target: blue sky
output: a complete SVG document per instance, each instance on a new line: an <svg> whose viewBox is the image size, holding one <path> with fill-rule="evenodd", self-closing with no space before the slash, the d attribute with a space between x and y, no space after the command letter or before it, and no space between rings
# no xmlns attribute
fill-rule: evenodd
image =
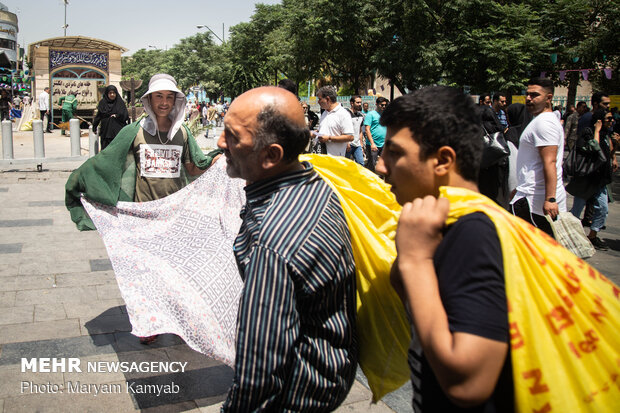
<svg viewBox="0 0 620 413"><path fill-rule="evenodd" d="M70 0L67 9L67 36L78 35L106 40L129 49L125 55L129 55L142 48L146 48L151 45L161 49L170 48L181 39L206 30L196 28L197 25L207 25L222 38L222 23L224 23L226 40L229 27L249 20L254 11L254 3L277 4L280 0L176 0ZM35 42L50 38L63 36L64 15L65 9L63 0L0 0L13 13L18 14L19 24L18 43L23 47Z"/></svg>

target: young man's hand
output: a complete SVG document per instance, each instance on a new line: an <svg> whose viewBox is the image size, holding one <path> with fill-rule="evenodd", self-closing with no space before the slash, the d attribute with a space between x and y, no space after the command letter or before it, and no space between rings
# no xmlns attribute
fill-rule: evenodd
<svg viewBox="0 0 620 413"><path fill-rule="evenodd" d="M405 265L429 259L432 260L434 253L442 238L441 230L444 226L449 209L449 201L445 198L436 198L429 195L424 198L418 198L411 202L404 205L400 216L396 236L396 244L400 265Z"/></svg>

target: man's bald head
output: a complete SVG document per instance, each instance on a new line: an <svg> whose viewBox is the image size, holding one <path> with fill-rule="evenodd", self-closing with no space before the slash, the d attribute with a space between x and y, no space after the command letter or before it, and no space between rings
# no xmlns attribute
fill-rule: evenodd
<svg viewBox="0 0 620 413"><path fill-rule="evenodd" d="M242 94L234 100L230 108L232 110L237 106L242 106L245 111L254 118L262 111L268 107L272 107L274 111L286 118L291 122L300 126L305 126L305 120L303 111L300 106L296 96L287 90L282 88L271 86L265 86L252 89Z"/></svg>
<svg viewBox="0 0 620 413"><path fill-rule="evenodd" d="M267 86L253 89L246 92L233 101L229 112L237 117L244 116L247 128L253 130L253 147L256 152L271 144L279 144L283 149L284 153L283 160L288 161L296 160L298 155L302 153L308 142L310 136L305 121L303 110L295 95L285 89Z"/></svg>

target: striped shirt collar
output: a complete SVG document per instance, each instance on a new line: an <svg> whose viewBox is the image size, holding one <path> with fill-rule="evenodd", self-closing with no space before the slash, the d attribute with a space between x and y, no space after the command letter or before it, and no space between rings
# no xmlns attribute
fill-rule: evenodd
<svg viewBox="0 0 620 413"><path fill-rule="evenodd" d="M305 168L303 170L286 173L270 178L252 183L244 188L246 195L247 202L252 202L265 197L286 187L299 183L308 179L315 174L313 167L309 162L304 161L302 164Z"/></svg>

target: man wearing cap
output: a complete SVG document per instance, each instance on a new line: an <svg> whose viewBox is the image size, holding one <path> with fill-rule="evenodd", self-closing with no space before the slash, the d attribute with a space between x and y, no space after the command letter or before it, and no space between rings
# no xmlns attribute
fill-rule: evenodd
<svg viewBox="0 0 620 413"><path fill-rule="evenodd" d="M150 79L148 92L140 99L148 116L123 128L109 146L95 157L89 159L69 177L66 186L66 205L70 212L72 219L80 230L95 229L94 225L82 207L80 200L82 195L89 199L108 205L115 205L119 201L141 202L155 200L176 192L189 182L189 177L198 175L208 168L222 151L216 150L204 155L188 128L183 123L185 96L177 87L176 82L172 76L165 74L157 74Z"/></svg>

